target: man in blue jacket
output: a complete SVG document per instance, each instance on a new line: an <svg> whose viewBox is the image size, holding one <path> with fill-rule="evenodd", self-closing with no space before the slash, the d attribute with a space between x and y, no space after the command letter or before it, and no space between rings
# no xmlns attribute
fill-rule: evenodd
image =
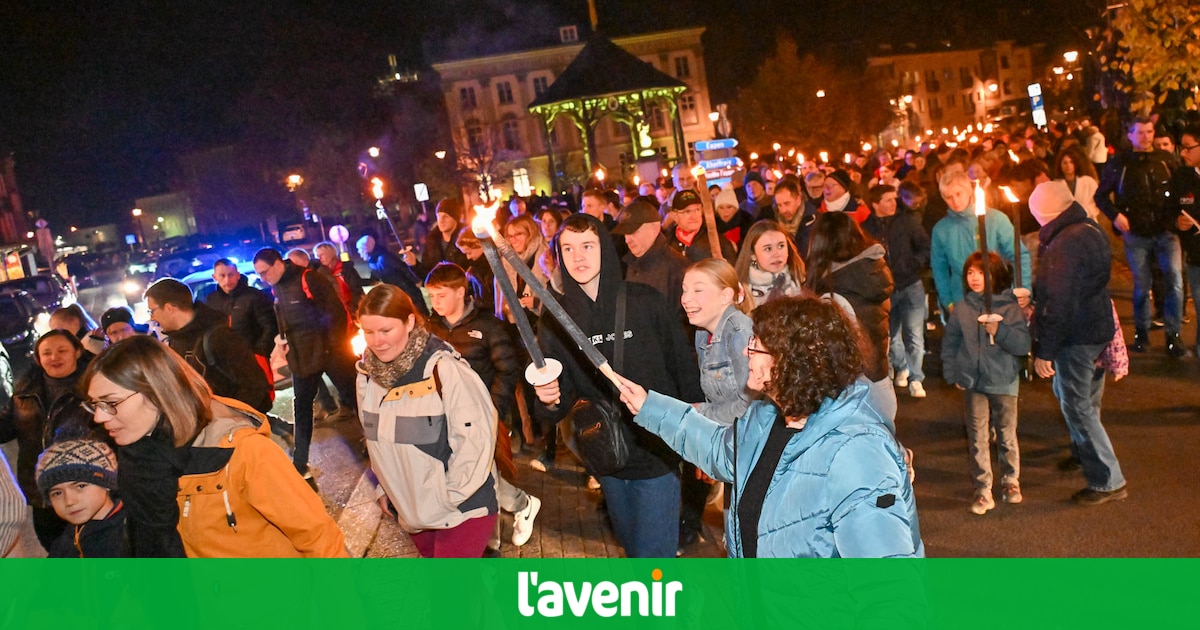
<svg viewBox="0 0 1200 630"><path fill-rule="evenodd" d="M1107 238L1075 200L1064 182L1057 180L1039 185L1030 197L1030 211L1041 226L1039 268L1034 288L1035 312L1033 319L1035 371L1042 378L1054 378L1053 387L1070 434L1072 452L1079 460L1088 486L1072 496L1080 505L1094 505L1127 498L1126 482L1100 417L1105 373L1095 362L1114 337L1116 330L1107 286L1110 278L1111 254Z"/></svg>

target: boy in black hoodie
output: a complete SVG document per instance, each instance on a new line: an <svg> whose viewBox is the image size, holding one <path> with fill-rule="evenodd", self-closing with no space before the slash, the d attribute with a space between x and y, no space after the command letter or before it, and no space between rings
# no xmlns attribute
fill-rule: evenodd
<svg viewBox="0 0 1200 630"><path fill-rule="evenodd" d="M130 557L126 528L126 520L122 502L113 498L111 494L117 487L117 460L111 448L103 442L91 439L72 439L52 444L37 460L36 481L38 488L60 517L70 525L50 547L49 558Z"/></svg>
<svg viewBox="0 0 1200 630"><path fill-rule="evenodd" d="M666 391L684 401L703 401L696 360L676 318L676 311L657 290L642 284L623 282L618 256L607 231L597 219L579 213L566 218L553 247L562 269L563 296L554 296L602 354L613 362L618 295L623 286L626 296L623 361L613 367L623 375L656 391ZM680 498L679 457L659 438L635 425L623 405L617 405L636 440L625 468L609 476L599 476L615 535L629 557L674 557L677 551ZM591 364L552 317L542 317L539 323L538 340L546 356L562 361L564 368L559 380L535 389L540 403L535 406L535 415L549 423L558 423L580 399L617 399L611 384Z"/></svg>

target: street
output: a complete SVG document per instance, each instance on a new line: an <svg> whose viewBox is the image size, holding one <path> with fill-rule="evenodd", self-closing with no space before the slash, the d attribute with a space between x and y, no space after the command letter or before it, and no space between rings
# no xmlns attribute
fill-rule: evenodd
<svg viewBox="0 0 1200 630"><path fill-rule="evenodd" d="M936 358L926 357L928 397L918 401L901 392L897 425L900 440L915 452L916 488L923 537L929 557L1200 557L1200 506L1187 471L1200 457L1200 400L1194 386L1200 376L1200 366L1195 358L1172 360L1165 355L1162 331L1151 333L1152 349L1144 354L1131 353L1131 374L1118 383L1108 381L1104 398L1104 420L1129 483L1129 499L1093 507L1077 507L1069 497L1084 486L1081 472L1060 472L1056 464L1069 454L1067 433L1048 381L1022 382L1019 402L1022 505L1001 504L983 517L968 513L972 492L965 433L961 419L961 393L941 381ZM358 423L351 418L317 424L311 461L318 471L317 481L326 507L345 532L351 554L357 557L416 557L416 549L391 519L380 518L373 487L364 474L366 465ZM599 515L600 492L587 490L585 475L566 453L560 452L557 469L545 474L529 469L530 452L517 456L521 486L544 501L530 543L518 549L506 541L511 534L511 515L503 515L502 557L616 557L622 552ZM685 556L720 557L721 514L710 504L703 541L686 549ZM1114 266L1114 294L1127 339L1132 337L1129 275L1122 265ZM118 293L89 288L80 300L96 317ZM291 390L284 390L276 398L275 413L291 418ZM1183 338L1194 349L1195 312L1189 306ZM940 331L932 333L927 349L937 350Z"/></svg>

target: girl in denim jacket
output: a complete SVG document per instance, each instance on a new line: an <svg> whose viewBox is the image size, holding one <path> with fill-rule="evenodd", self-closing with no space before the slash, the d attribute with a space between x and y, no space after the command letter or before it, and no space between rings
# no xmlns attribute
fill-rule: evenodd
<svg viewBox="0 0 1200 630"><path fill-rule="evenodd" d="M697 327L695 343L700 371L701 386L707 402L695 404L696 409L707 417L723 424L730 425L747 410L750 402L750 393L746 386L749 371L747 358L744 351L752 334L752 321L748 315L751 306L732 266L723 260L705 259L690 266L684 275L681 303L690 323Z"/></svg>

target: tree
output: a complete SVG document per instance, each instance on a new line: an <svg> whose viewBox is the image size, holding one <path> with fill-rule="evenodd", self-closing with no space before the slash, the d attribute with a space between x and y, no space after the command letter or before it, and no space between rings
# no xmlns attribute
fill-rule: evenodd
<svg viewBox="0 0 1200 630"><path fill-rule="evenodd" d="M766 154L775 143L809 152L857 147L863 139L871 137L891 123L894 113L882 88L863 72L850 72L822 62L812 55L799 56L796 43L785 35L779 35L774 56L765 60L750 84L738 90L736 99L730 104L730 115L743 145Z"/></svg>
<svg viewBox="0 0 1200 630"><path fill-rule="evenodd" d="M1153 107L1174 104L1186 109L1194 107L1200 72L1200 5L1193 0L1129 0L1112 15L1111 28L1099 41L1100 67L1109 75L1101 80L1108 80L1113 87L1128 96L1131 110L1147 112Z"/></svg>

